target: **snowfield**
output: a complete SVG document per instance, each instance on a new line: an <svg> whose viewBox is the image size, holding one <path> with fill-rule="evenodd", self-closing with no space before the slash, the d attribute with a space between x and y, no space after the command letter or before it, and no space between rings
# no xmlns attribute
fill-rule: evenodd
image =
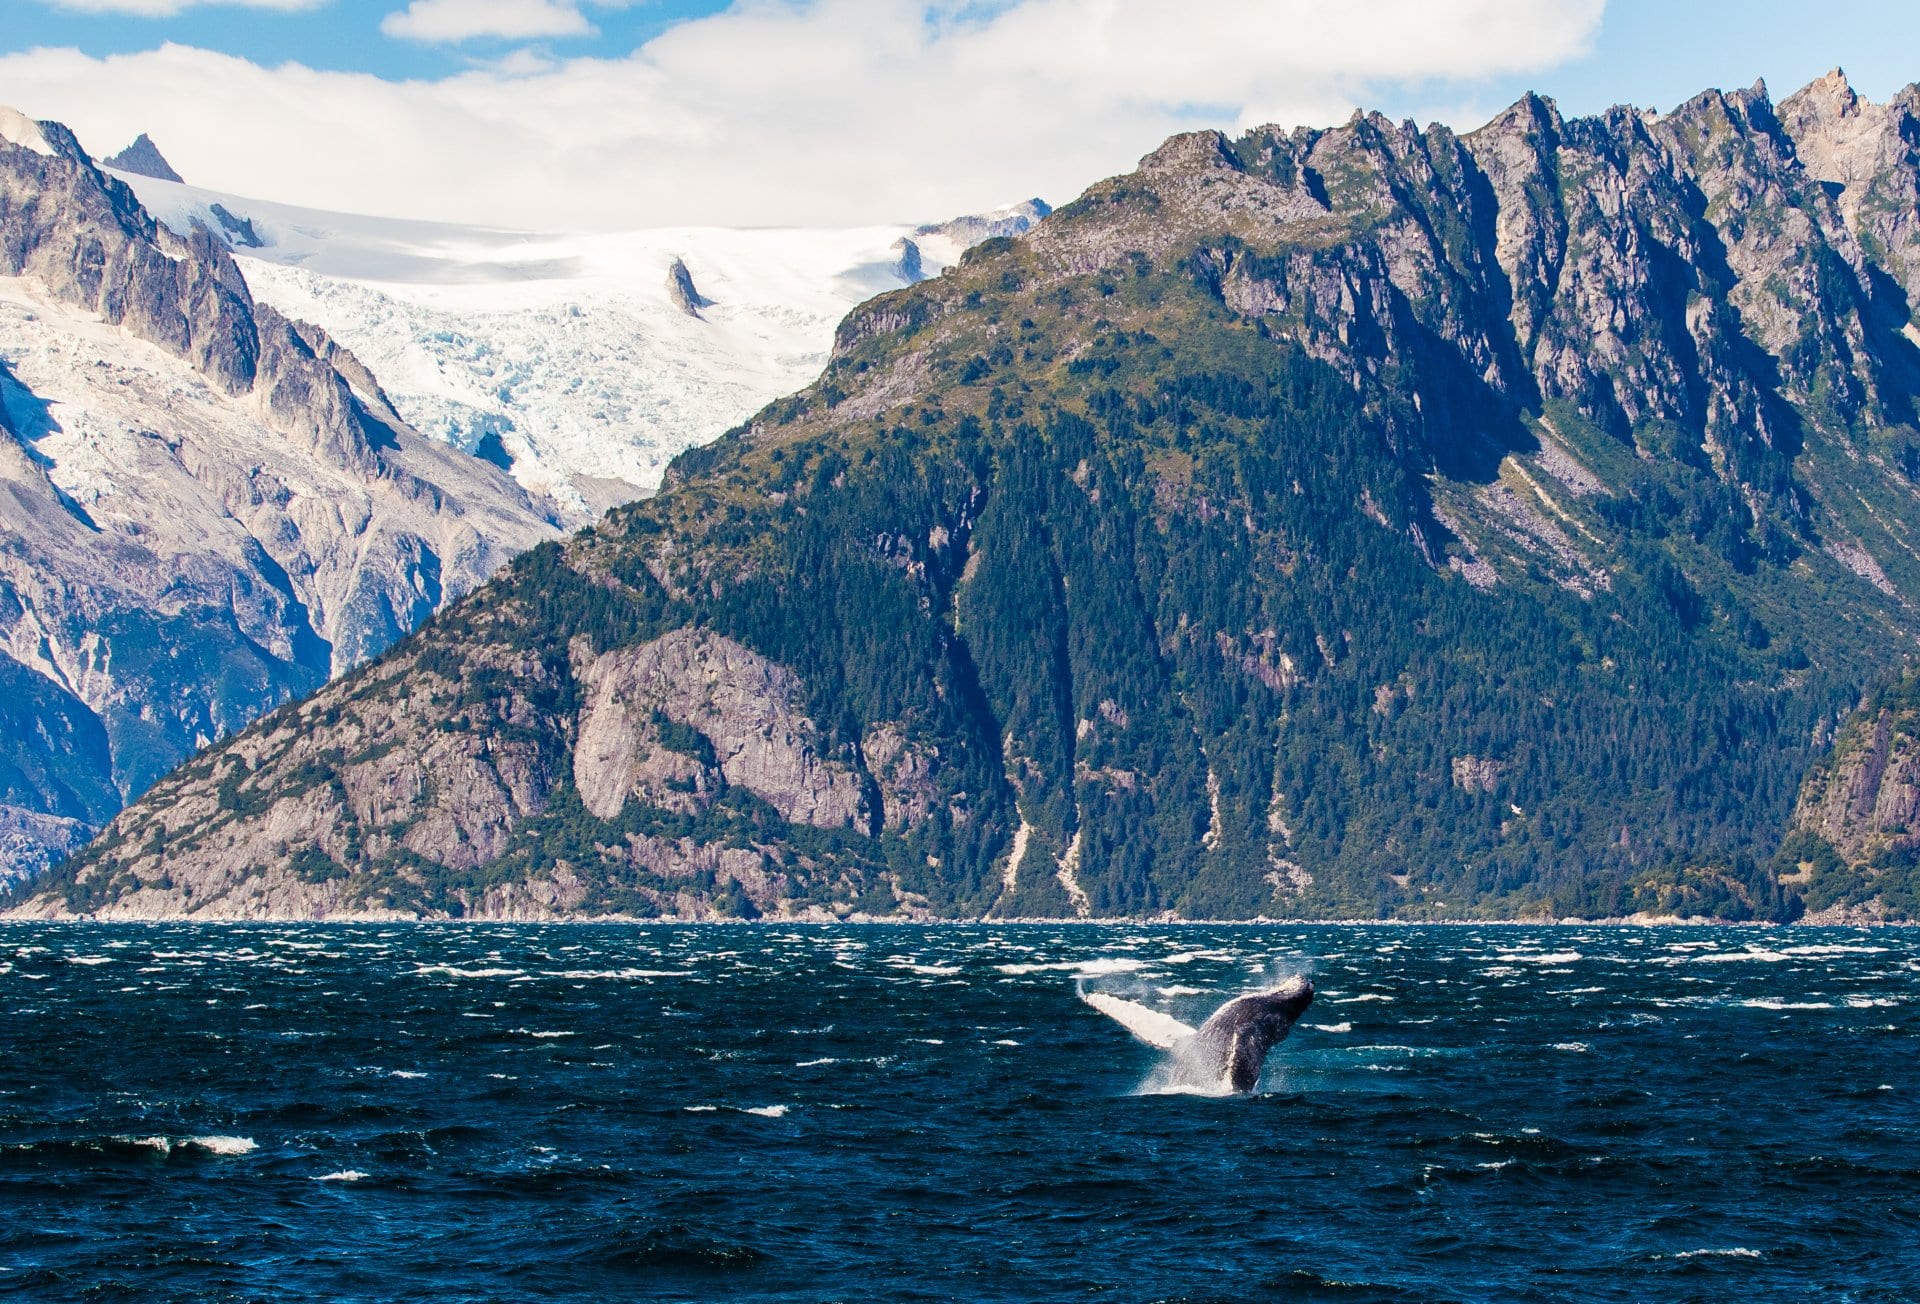
<svg viewBox="0 0 1920 1304"><path fill-rule="evenodd" d="M325 213L232 196L132 174L116 173L160 220L184 232L196 219L229 236L255 295L291 316L318 324L370 366L402 415L424 434L483 456L510 458L513 477L530 490L550 496L584 523L612 505L653 492L673 455L721 435L772 400L811 383L824 364L838 320L866 297L907 284L900 265L902 237L918 239L929 275L959 256L964 243L950 235L886 226L841 230L665 229L594 235L540 234ZM668 270L676 259L684 261L706 306L690 316L668 294Z"/></svg>

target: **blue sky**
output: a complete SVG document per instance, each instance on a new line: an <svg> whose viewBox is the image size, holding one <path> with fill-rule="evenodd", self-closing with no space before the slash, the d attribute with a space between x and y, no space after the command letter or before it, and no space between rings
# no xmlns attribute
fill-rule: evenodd
<svg viewBox="0 0 1920 1304"><path fill-rule="evenodd" d="M1787 0L832 0L202 0L0 0L0 102L68 123L99 153L146 129L191 181L321 207L521 225L605 228L641 224L853 224L939 217L1037 194L1061 202L1183 128L1339 122L1357 105L1469 129L1530 88L1581 114L1621 102L1665 109L1710 85L1733 90L1764 76L1777 98L1839 64L1870 99L1920 79L1920 3L1858 0L1819 13ZM531 34L462 36L491 26Z"/></svg>
<svg viewBox="0 0 1920 1304"><path fill-rule="evenodd" d="M149 17L122 12L79 12L45 0L5 0L9 11L0 50L23 51L38 46L74 46L92 55L134 53L169 41L233 53L262 64L297 62L327 70L368 72L386 78L433 78L460 71L477 58L497 57L528 43L488 38L448 46L386 37L381 32L381 21L404 6L404 0L330 0L314 8L291 12L226 5L191 8L171 16ZM585 38L538 42L558 55L618 56L630 52L678 21L717 13L727 7L723 0L644 0L638 4L590 9L587 15L599 34Z"/></svg>
<svg viewBox="0 0 1920 1304"><path fill-rule="evenodd" d="M1764 75L1778 96L1836 66L1843 66L1860 92L1879 99L1920 78L1920 5L1908 0L1858 0L1822 7L1816 20L1804 0L1608 0L1594 53L1533 73L1491 78L1470 87L1474 104L1504 105L1529 88L1554 96L1570 112L1586 113L1620 102L1667 108L1705 87L1734 88ZM314 8L293 12L215 4L159 18L118 12L80 12L50 0L8 0L8 18L0 32L0 52L26 51L38 46L71 46L93 55L134 53L168 41L232 53L265 65L296 62L320 69L366 72L389 79L442 77L530 45L558 56L625 56L680 21L720 13L728 0L653 0L584 10L596 35L528 43L487 37L449 45L390 38L381 33L381 20L403 6L399 0L324 0ZM1430 83L1379 86L1381 108L1405 114L1452 98Z"/></svg>

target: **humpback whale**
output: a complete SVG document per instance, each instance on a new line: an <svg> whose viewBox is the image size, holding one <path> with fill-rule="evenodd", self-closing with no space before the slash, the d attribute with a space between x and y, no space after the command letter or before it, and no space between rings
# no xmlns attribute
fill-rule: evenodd
<svg viewBox="0 0 1920 1304"><path fill-rule="evenodd" d="M1125 999L1098 992L1081 992L1084 1001L1121 1023L1140 1040L1174 1054L1183 1078L1198 1086L1223 1086L1236 1093L1250 1093L1257 1083L1269 1051L1289 1034L1295 1022L1310 1004L1316 991L1310 979L1296 976L1272 988L1235 997L1222 1005L1197 1030L1166 1014Z"/></svg>

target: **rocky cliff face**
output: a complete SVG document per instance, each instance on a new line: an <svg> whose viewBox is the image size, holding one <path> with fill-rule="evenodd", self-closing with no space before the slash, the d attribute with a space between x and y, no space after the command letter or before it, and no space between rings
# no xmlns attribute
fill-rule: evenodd
<svg viewBox="0 0 1920 1304"><path fill-rule="evenodd" d="M1872 694L1836 729L1831 753L1811 768L1801 788L1790 832L1775 860L1775 870L1797 886L1815 918L1838 923L1920 918L1920 676L1911 670Z"/></svg>
<svg viewBox="0 0 1920 1304"><path fill-rule="evenodd" d="M254 303L224 244L200 227L184 238L153 222L124 185L102 173L58 124L31 124L0 140L0 639L14 719L0 746L0 819L10 820L7 864L20 871L67 850L75 827L96 825L195 750L377 653L517 552L554 533L541 506L490 467L419 438L399 420L372 375L322 333Z"/></svg>
<svg viewBox="0 0 1920 1304"><path fill-rule="evenodd" d="M1868 106L1834 78L1774 105L1763 89L1701 96L1665 116L1626 110L1573 121L1531 96L1470 136L1362 115L1336 130L1180 136L1020 237L987 240L947 274L864 304L845 321L821 382L674 465L667 493L522 562L385 659L170 778L22 908L30 913L265 914L1289 915L1792 914L1806 880L1775 855L1832 719L1920 637L1920 348L1912 308L1920 91Z"/></svg>

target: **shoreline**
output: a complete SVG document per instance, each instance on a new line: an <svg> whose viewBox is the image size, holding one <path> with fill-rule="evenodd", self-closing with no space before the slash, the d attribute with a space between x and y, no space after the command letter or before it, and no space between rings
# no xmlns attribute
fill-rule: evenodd
<svg viewBox="0 0 1920 1304"><path fill-rule="evenodd" d="M1722 920L1702 917L1507 919L1277 919L1227 920L1144 918L1111 918L909 919L852 915L845 918L765 918L751 919L613 916L537 918L366 915L226 917L196 916L35 916L0 913L0 929L82 925L100 927L178 925L218 927L293 926L473 928L502 926L537 927L725 928L729 929L867 927L950 929L1033 927L1108 929L1129 928L1337 928L1364 929L1476 928L1635 929L1677 928L1772 932L1830 929L1902 929L1920 927L1920 921L1877 919L1803 919L1788 923Z"/></svg>

